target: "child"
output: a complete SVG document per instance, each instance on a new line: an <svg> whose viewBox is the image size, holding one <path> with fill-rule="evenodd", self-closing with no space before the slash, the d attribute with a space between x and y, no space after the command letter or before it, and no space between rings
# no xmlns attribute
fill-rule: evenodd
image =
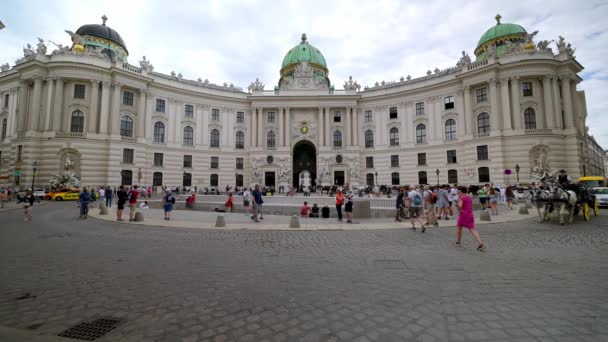
<svg viewBox="0 0 608 342"><path fill-rule="evenodd" d="M348 195L347 197L347 201L345 205L345 211L347 218L347 223L352 223L352 218L353 204L351 195Z"/></svg>

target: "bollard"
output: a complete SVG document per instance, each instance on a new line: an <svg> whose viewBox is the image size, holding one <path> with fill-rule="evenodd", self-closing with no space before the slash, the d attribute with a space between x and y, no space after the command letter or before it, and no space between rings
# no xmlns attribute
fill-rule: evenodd
<svg viewBox="0 0 608 342"><path fill-rule="evenodd" d="M141 222L145 221L144 220L144 218L143 213L138 211L138 212L135 213L134 217L134 221Z"/></svg>
<svg viewBox="0 0 608 342"><path fill-rule="evenodd" d="M293 228L300 228L300 226L299 217L296 215L294 215L291 217L290 226L288 227Z"/></svg>
<svg viewBox="0 0 608 342"><path fill-rule="evenodd" d="M100 215L108 215L108 208L104 206L105 207L100 208L99 216Z"/></svg>
<svg viewBox="0 0 608 342"><path fill-rule="evenodd" d="M485 211L481 211L480 216L480 221L491 221L491 218L489 210L483 210Z"/></svg>
<svg viewBox="0 0 608 342"><path fill-rule="evenodd" d="M225 219L223 215L218 215L216 219L216 222L215 227L224 227L226 226Z"/></svg>
<svg viewBox="0 0 608 342"><path fill-rule="evenodd" d="M529 214L528 207L527 205L521 205L519 208L519 214L526 215L528 215Z"/></svg>
<svg viewBox="0 0 608 342"><path fill-rule="evenodd" d="M99 209L101 209L105 207L105 205L103 201L102 200L99 204Z"/></svg>

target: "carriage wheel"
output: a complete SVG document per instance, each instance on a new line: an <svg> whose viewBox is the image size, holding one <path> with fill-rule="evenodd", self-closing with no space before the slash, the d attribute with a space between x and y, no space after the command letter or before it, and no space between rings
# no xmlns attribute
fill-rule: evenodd
<svg viewBox="0 0 608 342"><path fill-rule="evenodd" d="M585 221L589 221L590 219L590 207L588 203L586 201L583 205L583 209L584 219Z"/></svg>
<svg viewBox="0 0 608 342"><path fill-rule="evenodd" d="M598 198L594 198L594 206L593 211L594 209L594 215L597 216L599 215L599 203L597 199Z"/></svg>

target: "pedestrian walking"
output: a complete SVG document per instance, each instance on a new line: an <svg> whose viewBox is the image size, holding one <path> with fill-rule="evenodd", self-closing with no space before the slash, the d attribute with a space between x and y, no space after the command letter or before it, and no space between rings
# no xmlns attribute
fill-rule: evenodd
<svg viewBox="0 0 608 342"><path fill-rule="evenodd" d="M128 197L126 192L124 186L121 185L116 192L117 200L117 221L123 221L122 216L125 204L127 201L127 197Z"/></svg>
<svg viewBox="0 0 608 342"><path fill-rule="evenodd" d="M487 195L489 200L489 204L492 216L493 215L498 215L498 195L495 189L491 186L490 186L488 190Z"/></svg>
<svg viewBox="0 0 608 342"><path fill-rule="evenodd" d="M353 205L352 197L350 194L346 196L347 200L345 206L345 211L347 218L347 223L351 223L352 225Z"/></svg>
<svg viewBox="0 0 608 342"><path fill-rule="evenodd" d="M450 195L446 185L442 185L438 193L438 201L437 205L439 209L438 217L437 220L441 219L442 215L445 220L449 220L449 201L450 203L449 197Z"/></svg>
<svg viewBox="0 0 608 342"><path fill-rule="evenodd" d="M226 212L228 212L232 213L233 209L233 195L234 194L230 193L228 194L228 198L225 204L226 210Z"/></svg>
<svg viewBox="0 0 608 342"><path fill-rule="evenodd" d="M166 220L170 220L171 213L173 209L173 206L175 202L175 197L172 195L171 190L167 189L166 188L166 192L162 199L164 212L164 219Z"/></svg>
<svg viewBox="0 0 608 342"><path fill-rule="evenodd" d="M90 205L92 199L90 194L87 188L85 187L84 187L82 192L79 194L80 214L79 218L84 219L88 217L89 204Z"/></svg>
<svg viewBox="0 0 608 342"><path fill-rule="evenodd" d="M404 199L405 197L403 189L399 189L399 192L396 198L396 205L395 203L396 208L396 212L395 221L402 222L401 218L403 215L404 205L405 207Z"/></svg>
<svg viewBox="0 0 608 342"><path fill-rule="evenodd" d="M437 194L431 190L431 189L427 184L424 189L423 196L423 208L425 215L426 221L422 228L422 232L424 233L427 227L432 223L436 226L438 226L437 218L435 208L437 201Z"/></svg>
<svg viewBox="0 0 608 342"><path fill-rule="evenodd" d="M336 201L335 201L338 218L338 222L342 222L342 207L344 203L344 196L341 189L338 189L336 195Z"/></svg>
<svg viewBox="0 0 608 342"><path fill-rule="evenodd" d="M423 231L426 229L421 219L421 211L423 203L422 197L417 188L413 188L408 195L409 208L412 227L411 229L415 231L416 229L415 222L418 221Z"/></svg>
<svg viewBox="0 0 608 342"><path fill-rule="evenodd" d="M24 217L25 215L24 221L31 221L33 218L32 213L32 209L35 199L31 189L27 189L26 194L23 198L19 199L17 203L21 203L22 201L24 204Z"/></svg>
<svg viewBox="0 0 608 342"><path fill-rule="evenodd" d="M113 190L109 187L107 187L104 193L105 197L106 205L106 207L111 207L112 203L113 194Z"/></svg>
<svg viewBox="0 0 608 342"><path fill-rule="evenodd" d="M105 189L103 187L99 187L98 191L96 192L99 194L99 198L101 203L104 203L106 199L105 194Z"/></svg>
<svg viewBox="0 0 608 342"><path fill-rule="evenodd" d="M263 219L262 204L263 204L262 195L259 185L255 185L255 187L252 193L253 201L253 214L251 217L252 220L257 223L261 219Z"/></svg>
<svg viewBox="0 0 608 342"><path fill-rule="evenodd" d="M246 188L245 188L242 195L243 199L243 206L245 213L245 215L250 215L250 193L248 189Z"/></svg>
<svg viewBox="0 0 608 342"><path fill-rule="evenodd" d="M512 186L508 186L506 189L505 193L506 197L506 201L509 208L511 210L513 209L512 204L512 202L514 198L513 188Z"/></svg>
<svg viewBox="0 0 608 342"><path fill-rule="evenodd" d="M137 202L139 194L138 187L137 185L134 185L130 190L128 193L129 218L129 221L134 221L137 208Z"/></svg>
<svg viewBox="0 0 608 342"><path fill-rule="evenodd" d="M484 245L481 239L479 234L475 228L475 221L473 213L472 197L466 193L467 189L464 187L459 187L459 197L458 204L459 214L457 222L457 239L455 245L459 247L461 246L462 232L462 227L467 228L476 240L478 244L477 251L484 251Z"/></svg>
<svg viewBox="0 0 608 342"><path fill-rule="evenodd" d="M486 203L487 197L486 186L488 185L483 185L477 192L477 194L479 198L480 203L482 207L481 211L486 209Z"/></svg>

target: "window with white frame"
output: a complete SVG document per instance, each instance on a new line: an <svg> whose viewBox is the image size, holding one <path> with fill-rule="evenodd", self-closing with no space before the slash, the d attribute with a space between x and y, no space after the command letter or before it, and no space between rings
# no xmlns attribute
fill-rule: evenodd
<svg viewBox="0 0 608 342"><path fill-rule="evenodd" d="M244 149L244 133L241 131L237 131L235 135L235 149Z"/></svg>
<svg viewBox="0 0 608 342"><path fill-rule="evenodd" d="M488 113L487 112L483 112L478 115L477 121L478 133L483 134L489 134L491 129L490 122L490 117Z"/></svg>
<svg viewBox="0 0 608 342"><path fill-rule="evenodd" d="M192 164L193 157L192 159L192 155L184 155L183 158L183 167L186 168L192 168L193 162Z"/></svg>
<svg viewBox="0 0 608 342"><path fill-rule="evenodd" d="M484 87L476 90L476 95L477 103L480 103L487 102L487 88Z"/></svg>
<svg viewBox="0 0 608 342"><path fill-rule="evenodd" d="M529 97L533 96L533 86L532 82L522 82L522 86L523 96L525 97Z"/></svg>
<svg viewBox="0 0 608 342"><path fill-rule="evenodd" d="M444 98L444 109L453 109L454 107L454 97L452 96L447 96L445 97Z"/></svg>
<svg viewBox="0 0 608 342"><path fill-rule="evenodd" d="M447 153L447 163L449 164L453 164L457 163L457 159L456 150L448 150Z"/></svg>
<svg viewBox="0 0 608 342"><path fill-rule="evenodd" d="M120 135L123 137L133 137L133 119L130 117L126 115L122 117L120 125Z"/></svg>
<svg viewBox="0 0 608 342"><path fill-rule="evenodd" d="M183 145L189 146L193 146L193 128L190 126L185 126L183 129Z"/></svg>
<svg viewBox="0 0 608 342"><path fill-rule="evenodd" d="M535 112L533 108L526 108L524 111L524 117L525 129L536 129L536 119Z"/></svg>
<svg viewBox="0 0 608 342"><path fill-rule="evenodd" d="M366 168L368 168L369 169L374 167L374 163L373 156L368 156L370 157L366 157Z"/></svg>
<svg viewBox="0 0 608 342"><path fill-rule="evenodd" d="M372 122L373 120L373 115L371 110L366 110L365 113L365 122Z"/></svg>
<svg viewBox="0 0 608 342"><path fill-rule="evenodd" d="M390 146L398 146L399 144L399 132L398 128L394 127L390 129L389 134L389 142Z"/></svg>
<svg viewBox="0 0 608 342"><path fill-rule="evenodd" d="M415 104L416 116L421 116L425 114L425 109L424 102L419 102Z"/></svg>
<svg viewBox="0 0 608 342"><path fill-rule="evenodd" d="M399 167L399 155L391 155L391 167Z"/></svg>
<svg viewBox="0 0 608 342"><path fill-rule="evenodd" d="M83 84L74 84L74 95L73 97L77 99L84 99L85 97L86 90L86 86Z"/></svg>
<svg viewBox="0 0 608 342"><path fill-rule="evenodd" d="M212 129L210 133L210 147L219 147L220 143L220 134L219 130L215 129Z"/></svg>
<svg viewBox="0 0 608 342"><path fill-rule="evenodd" d="M210 168L214 169L218 169L219 167L219 157L215 156L212 156L210 159Z"/></svg>
<svg viewBox="0 0 608 342"><path fill-rule="evenodd" d="M157 143L164 143L165 139L164 140L165 134L165 127L164 123L160 122L156 122L154 125L154 142Z"/></svg>
<svg viewBox="0 0 608 342"><path fill-rule="evenodd" d="M456 135L456 121L453 119L447 119L445 123L445 140L449 141L454 140L456 140L457 136Z"/></svg>
<svg viewBox="0 0 608 342"><path fill-rule="evenodd" d="M193 105L187 104L184 107L184 113L185 117L192 118L194 113L194 109Z"/></svg>
<svg viewBox="0 0 608 342"><path fill-rule="evenodd" d="M134 102L134 93L129 91L123 91L123 105L129 106L133 106Z"/></svg>
<svg viewBox="0 0 608 342"><path fill-rule="evenodd" d="M163 153L154 153L154 166L160 167L163 166Z"/></svg>
<svg viewBox="0 0 608 342"><path fill-rule="evenodd" d="M389 119L397 119L398 117L398 111L397 107L390 107L389 110Z"/></svg>
<svg viewBox="0 0 608 342"><path fill-rule="evenodd" d="M236 122L239 123L244 123L244 112L237 112L236 115Z"/></svg>
<svg viewBox="0 0 608 342"><path fill-rule="evenodd" d="M72 113L71 117L70 132L75 133L80 133L84 132L84 114L81 110L77 110L73 112Z"/></svg>
<svg viewBox="0 0 608 342"><path fill-rule="evenodd" d="M214 121L219 121L220 119L220 111L221 110L213 108L211 114L211 120Z"/></svg>
<svg viewBox="0 0 608 342"><path fill-rule="evenodd" d="M416 127L416 143L418 144L422 144L426 143L427 139L427 137L426 126L423 124L418 124Z"/></svg>

